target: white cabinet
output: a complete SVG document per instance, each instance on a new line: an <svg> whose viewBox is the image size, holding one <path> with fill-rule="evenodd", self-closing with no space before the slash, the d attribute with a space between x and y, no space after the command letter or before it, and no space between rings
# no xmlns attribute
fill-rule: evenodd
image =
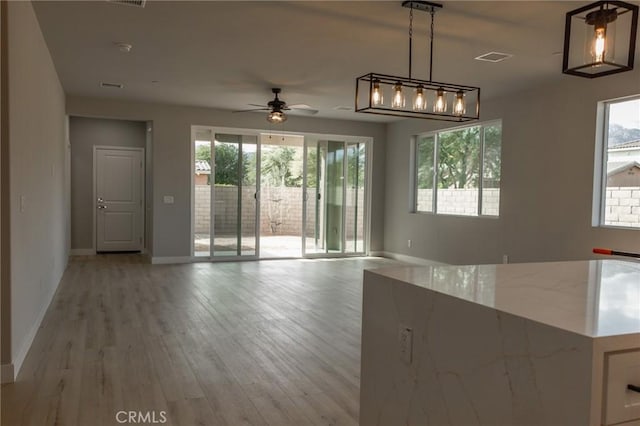
<svg viewBox="0 0 640 426"><path fill-rule="evenodd" d="M628 389L628 385L634 385L640 388L640 350L629 351L606 354L605 363L605 378L604 382L605 408L605 421L606 425L613 425L625 422L635 421L630 424L640 424L640 392L635 391Z"/></svg>

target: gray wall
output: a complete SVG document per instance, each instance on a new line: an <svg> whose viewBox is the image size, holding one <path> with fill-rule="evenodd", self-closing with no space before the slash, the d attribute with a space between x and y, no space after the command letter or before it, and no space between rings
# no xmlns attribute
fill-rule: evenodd
<svg viewBox="0 0 640 426"><path fill-rule="evenodd" d="M191 208L190 204L191 184L191 125L198 125L269 130L264 114L235 114L225 111L204 108L111 100L67 96L67 113L71 115L115 118L153 122L153 151L152 155L153 171L153 240L152 251L154 257L177 257L190 256ZM384 195L384 172L385 126L380 124L290 116L283 129L286 131L374 137L373 157L372 206L372 221L371 250L383 249ZM162 204L163 195L175 196L175 204Z"/></svg>
<svg viewBox="0 0 640 426"><path fill-rule="evenodd" d="M66 219L65 157L66 141L64 94L30 2L8 2L9 122L10 179L10 261L11 361L17 371L22 363L64 271L68 257ZM8 308L7 301L3 298L3 311Z"/></svg>
<svg viewBox="0 0 640 426"><path fill-rule="evenodd" d="M75 117L71 116L69 120L69 137L71 145L71 249L94 249L93 208L93 147L100 145L126 147L137 147L144 148L146 144L146 123L139 121L115 120L95 118Z"/></svg>
<svg viewBox="0 0 640 426"><path fill-rule="evenodd" d="M534 88L512 96L482 103L481 120L502 119L503 131L501 210L498 219L442 216L409 213L409 152L411 135L445 126L441 123L415 120L397 122L388 126L386 158L386 197L384 230L385 251L457 264L476 263L501 263L503 254L508 255L511 262L564 260L592 258L591 249L596 246L614 247L621 250L640 251L640 231L595 228L591 227L597 102L614 98L640 93L640 70L590 80L563 75L558 83ZM413 239L411 248L406 247L408 238Z"/></svg>

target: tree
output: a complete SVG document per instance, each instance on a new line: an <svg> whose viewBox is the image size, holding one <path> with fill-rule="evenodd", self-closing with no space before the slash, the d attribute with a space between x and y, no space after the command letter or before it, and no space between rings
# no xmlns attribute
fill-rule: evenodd
<svg viewBox="0 0 640 426"><path fill-rule="evenodd" d="M197 144L196 148L196 152L195 155L197 160L202 160L206 161L210 163L211 157L211 147L209 143L203 144L205 143L201 144Z"/></svg>
<svg viewBox="0 0 640 426"><path fill-rule="evenodd" d="M499 188L499 184L501 176L501 143L502 135L501 126L491 126L485 127L484 140L484 161L483 166L484 170L483 183L483 187L488 188Z"/></svg>
<svg viewBox="0 0 640 426"><path fill-rule="evenodd" d="M357 143L347 145L347 184L349 188L364 188L365 157L365 144Z"/></svg>
<svg viewBox="0 0 640 426"><path fill-rule="evenodd" d="M479 137L480 127L470 127L459 130L441 133L439 138L438 175L438 184L439 188L454 188L458 189L478 186L480 155L480 144Z"/></svg>
<svg viewBox="0 0 640 426"><path fill-rule="evenodd" d="M300 186L302 176L292 176L292 165L296 152L294 148L280 146L263 154L262 159L262 179L266 185L283 187L288 186Z"/></svg>
<svg viewBox="0 0 640 426"><path fill-rule="evenodd" d="M216 143L214 150L215 154L215 184L220 185L238 185L240 172L243 176L247 176L249 167L249 158L245 152L242 156L242 170L240 170L240 158L238 145L233 143Z"/></svg>
<svg viewBox="0 0 640 426"><path fill-rule="evenodd" d="M310 147L307 152L307 188L316 188L317 184L317 157L318 147Z"/></svg>

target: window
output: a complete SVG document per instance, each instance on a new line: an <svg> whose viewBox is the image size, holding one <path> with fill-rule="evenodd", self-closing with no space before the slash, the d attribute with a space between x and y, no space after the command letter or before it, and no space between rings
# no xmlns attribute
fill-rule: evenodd
<svg viewBox="0 0 640 426"><path fill-rule="evenodd" d="M603 103L604 108L600 108L599 116L602 124L602 130L599 142L602 148L596 162L596 204L596 225L600 225L630 228L640 228L640 95L630 98L620 99Z"/></svg>
<svg viewBox="0 0 640 426"><path fill-rule="evenodd" d="M415 136L413 151L413 211L441 214L472 216L499 216L501 157L501 122L494 122Z"/></svg>

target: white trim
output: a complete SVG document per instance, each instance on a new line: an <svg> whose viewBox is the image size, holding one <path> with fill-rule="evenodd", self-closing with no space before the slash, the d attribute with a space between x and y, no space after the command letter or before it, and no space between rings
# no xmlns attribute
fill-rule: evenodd
<svg viewBox="0 0 640 426"><path fill-rule="evenodd" d="M70 251L70 255L73 256L89 256L96 255L96 253L95 249L90 248L88 249L71 249Z"/></svg>
<svg viewBox="0 0 640 426"><path fill-rule="evenodd" d="M22 347L15 357L13 357L13 367L14 379L17 378L23 363L32 345L36 335L41 325L45 315L53 299L53 297L57 290L62 277L58 277L57 283L48 296L46 302L29 332L24 339L24 343Z"/></svg>
<svg viewBox="0 0 640 426"><path fill-rule="evenodd" d="M14 370L14 365L12 364L2 364L0 367L0 380L1 384L13 383L15 381Z"/></svg>
<svg viewBox="0 0 640 426"><path fill-rule="evenodd" d="M431 265L447 265L449 264L428 259L411 256L397 253L382 251L378 251L374 252L371 252L370 256L380 256L397 260L408 263L428 266Z"/></svg>
<svg viewBox="0 0 640 426"><path fill-rule="evenodd" d="M176 264L193 263L195 259L190 256L163 256L161 257L150 257L151 264Z"/></svg>

